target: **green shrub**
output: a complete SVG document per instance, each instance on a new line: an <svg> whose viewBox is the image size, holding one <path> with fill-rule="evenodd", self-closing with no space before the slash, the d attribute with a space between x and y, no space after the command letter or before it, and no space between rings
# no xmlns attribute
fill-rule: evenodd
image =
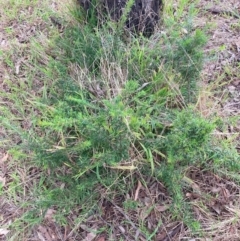
<svg viewBox="0 0 240 241"><path fill-rule="evenodd" d="M56 45L51 54L58 57L51 58L43 72L48 74L47 78L52 78L54 86L46 86L49 90L42 100L33 102L39 114L33 122L33 130L22 135L22 146L26 147L34 153L35 157L34 163L42 167L57 170L67 167L68 173L58 174L56 178L66 184L66 191L58 188L51 192L50 201L45 205L48 207L53 204L51 200L57 204L57 197L62 195L63 199L70 195L76 195L79 200L86 200L93 192L97 185L101 184L110 190L115 189L120 190L125 184L120 181L115 186L113 183L120 174L115 170L127 163L133 163L133 167L147 175L153 175L164 183L173 197L174 210L183 218L186 207L182 191L182 181L185 169L192 165L203 166L210 161L223 164L230 163L225 154L226 149L215 152L217 144L212 142L211 134L215 127L214 123L201 117L188 103L194 103L197 83L203 60L202 49L205 42L205 35L199 30L193 31L189 28L186 34L182 33L181 27L166 29L165 33L157 33L149 39L142 37L137 38L133 37L129 43L124 42L120 32L109 24L105 27L95 28L89 25L73 26L67 26L62 36L56 39ZM237 156L232 162L232 169L237 168ZM126 208L135 208L135 203L126 203ZM14 128L8 124L8 128ZM95 25L94 18L92 24Z"/></svg>
<svg viewBox="0 0 240 241"><path fill-rule="evenodd" d="M172 130L167 135L165 141L166 151L168 158L168 162L183 165L190 165L198 163L200 164L207 161L206 156L206 152L210 144L212 131L215 129L215 125L209 121L202 118L196 113L190 109L187 109L177 113L173 121L172 126Z"/></svg>

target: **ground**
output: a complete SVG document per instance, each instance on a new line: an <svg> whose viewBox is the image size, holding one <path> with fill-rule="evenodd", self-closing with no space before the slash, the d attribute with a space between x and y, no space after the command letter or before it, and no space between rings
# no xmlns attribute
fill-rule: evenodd
<svg viewBox="0 0 240 241"><path fill-rule="evenodd" d="M9 141L18 142L17 137L8 133L0 125L0 137L2 145L0 147L0 183L2 183L0 202L0 240L58 241L63 240L67 241L80 240L88 241L125 240L153 240L140 230L141 224L146 224L149 229L154 230L155 241L180 240L207 240L222 241L239 240L240 234L240 212L239 208L240 186L227 177L221 177L213 173L193 167L189 168L186 181L190 187L185 189L185 198L191 201L194 207L194 217L202 224L200 232L194 234L180 221L173 221L169 211L169 206L171 198L162 183L149 179L144 184L142 178L138 176L138 183L134 185L131 193L126 197L116 195L110 200L104 196L104 190L96 190L102 193L98 205L101 210L101 215L91 214L83 223L78 215L82 207L76 207L63 225L56 223L53 217L56 211L53 207L47 210L42 221L37 223L30 228L25 227L23 232L19 229L23 224L20 218L37 201L34 186L41 181L41 174L37 168L33 166L16 162L4 147L4 143ZM205 51L207 59L202 74L202 95L200 95L199 108L203 115L207 116L214 111L227 122L230 118L235 117L235 124L229 124L228 129L217 133L222 138L239 140L237 147L240 151L240 12L240 0L218 1L199 0L196 6L199 12L195 20L195 28L204 28L209 25L208 31L209 39ZM31 124L28 118L24 118L24 115L30 116L38 113L25 113L24 110L14 109L13 100L8 99L4 93L11 93L11 82L18 82L20 95L13 98L28 101L28 96L21 95L20 91L26 88L27 75L31 74L31 54L30 42L39 31L46 35L50 29L56 27L59 22L52 20L43 22L44 16L37 11L45 4L52 12L63 12L67 15L64 1L49 1L21 4L21 2L1 1L2 6L0 13L2 19L0 25L0 57L5 59L0 64L0 75L1 105L6 105L14 111L23 113L23 118L18 120L22 122L22 127L28 129ZM126 200L138 200L141 206L126 212L122 204ZM37 88L42 85L35 78L30 95L38 95L42 90ZM38 37L39 44L44 46L47 42L41 40L41 33ZM107 233L101 227L107 227L112 231ZM16 221L13 230L9 226ZM58 29L61 33L61 24ZM21 186L20 195L18 190ZM173 3L176 8L177 3ZM32 204L26 206L28 202ZM9 7L13 8L6 11Z"/></svg>

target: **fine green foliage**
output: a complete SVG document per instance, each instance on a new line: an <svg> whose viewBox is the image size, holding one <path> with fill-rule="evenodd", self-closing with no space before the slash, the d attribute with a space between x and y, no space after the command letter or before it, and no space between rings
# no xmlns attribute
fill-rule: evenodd
<svg viewBox="0 0 240 241"><path fill-rule="evenodd" d="M206 149L207 151L210 144L211 135L210 135L215 128L214 124L202 118L195 113L188 109L178 113L174 119L173 124L172 130L167 136L165 143L167 151L168 159L169 163L180 163L181 165L188 164L204 163L207 159L206 158Z"/></svg>
<svg viewBox="0 0 240 241"><path fill-rule="evenodd" d="M197 85L196 87L197 82L196 79L198 79L202 68L203 60L203 55L201 49L206 42L206 38L202 31L196 30L194 34L188 34L182 38L177 37L176 50L171 47L170 51L171 55L167 54L166 59L171 60L173 65L173 68L180 73L182 78L181 91L185 97L186 102L190 103L195 101L196 97Z"/></svg>
<svg viewBox="0 0 240 241"><path fill-rule="evenodd" d="M151 176L165 185L172 198L172 214L174 219L181 220L195 231L200 227L193 219L190 206L186 202L183 193L185 171L191 166L206 168L210 162L213 166L212 170L221 166L233 172L239 170L239 154L229 148L229 143L225 145L211 137L218 124L213 118L205 119L198 111L195 105L198 92L197 85L204 58L202 49L207 40L202 30L193 30L191 20L191 10L181 26L176 23L170 24L175 19L166 20L164 31L157 32L150 38L131 36L130 41L125 41L116 24L109 21L104 25L98 26L96 8L91 8L85 16L82 9L73 12L77 22L67 24L62 34L53 39L47 55L47 60L44 64L37 62L42 56L37 52L46 51L35 45L37 75L45 81L42 93L28 101L33 114L30 130L24 130L5 107L1 110L4 115L1 120L6 129L19 139L17 147L12 147L12 152L31 153L32 163L43 169L52 171L50 177L43 181L35 194L40 198L31 212L24 220L34 223L34 216L40 216L36 209L46 210L54 205L60 210L64 208L66 216L74 205L80 204L84 213L96 211L96 203L102 192L93 192L103 187L110 193L126 194L131 187L122 180L135 172L143 176ZM136 201L128 200L123 203L125 210L135 210L138 204ZM50 178L64 184L65 188L55 187ZM59 217L59 222L66 225L66 219ZM69 206L65 206L67 199L71 200ZM133 1L129 1L128 11ZM120 25L125 21L125 14Z"/></svg>

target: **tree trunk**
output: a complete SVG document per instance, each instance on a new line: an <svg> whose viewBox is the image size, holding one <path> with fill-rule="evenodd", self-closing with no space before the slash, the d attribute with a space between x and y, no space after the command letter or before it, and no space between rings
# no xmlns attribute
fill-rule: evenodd
<svg viewBox="0 0 240 241"><path fill-rule="evenodd" d="M142 33L146 36L150 36L154 31L155 27L158 25L160 18L161 10L163 6L162 0L134 0L134 2L129 13L126 17L125 27L133 33L138 33L136 34ZM128 0L95 0L96 4L94 5L92 0L79 0L82 7L87 11L92 7L97 7L97 8L101 9L100 12L104 9L104 12L110 16L112 20L116 21L120 20L124 12Z"/></svg>

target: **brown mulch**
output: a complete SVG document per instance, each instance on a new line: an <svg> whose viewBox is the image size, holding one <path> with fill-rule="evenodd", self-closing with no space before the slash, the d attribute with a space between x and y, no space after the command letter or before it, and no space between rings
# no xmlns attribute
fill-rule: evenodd
<svg viewBox="0 0 240 241"><path fill-rule="evenodd" d="M207 25L211 26L208 32L209 37L210 37L207 45L205 49L206 56L212 56L212 58L207 61L204 67L203 74L203 81L209 85L215 85L215 91L218 92L214 97L218 107L218 114L226 119L229 117L240 117L240 28L239 22L240 14L240 0L224 0L216 2L216 3L205 0L201 0L198 6L200 13L195 21L197 27L203 28ZM229 125L229 134L234 136L237 141L239 151L240 149L240 118L238 118L235 126ZM214 8L217 12L213 12ZM235 14L228 14L233 13Z"/></svg>
<svg viewBox="0 0 240 241"><path fill-rule="evenodd" d="M64 227L57 224L54 219L54 208L48 210L42 224L35 227L31 234L21 235L21 241L74 241L79 241L138 240L143 241L147 240L146 234L141 231L140 227L143 223L150 233L156 232L151 240L159 241L188 240L199 240L228 241L239 240L240 234L240 208L238 211L240 192L239 186L227 179L207 171L191 168L186 175L194 182L184 190L185 197L193 206L195 218L201 223L203 231L209 239L202 238L200 234L196 234L194 238L189 230L179 221L173 221L169 211L172 201L164 186L155 180L151 179L147 180L147 187L139 180L135 185L134 190L126 196L115 196L110 201L103 194L99 201L98 214L88 215L86 222L76 225L76 221L81 212L74 211L68 218L68 224ZM219 100L218 108L223 116L240 116L240 30L239 19L228 13L233 12L240 12L240 0L219 1L215 3L205 0L201 0L198 6L200 13L195 21L196 27L204 28L208 24L212 24L209 33L210 38L205 50L206 54L210 55L213 51L217 53L216 57L208 61L204 68L202 80L208 84L214 83L218 77L222 76L221 82L217 82L216 86L226 82L224 86L220 87L221 93L217 93L215 98ZM13 235L7 228L17 217L21 216L24 210L14 203L1 197L0 202L0 240L5 240ZM16 22L9 23L16 33L16 39L19 45L26 45L39 29L45 31L40 19L30 25L24 23L20 24ZM26 58L16 54L15 68L11 70L17 76L22 74L21 69ZM5 161L0 164L0 181L7 185L9 178ZM0 65L0 85L4 91L9 91L1 79L9 73L5 66ZM125 208L123 203L127 200L135 200L138 204L137 208L129 210ZM0 36L1 49L9 48L8 40L4 35L1 27ZM240 120L237 125L229 128L229 132L239 137L240 129ZM110 233L105 231L106 227L112 231ZM0 160L7 154L2 153ZM18 240L17 236L14 240Z"/></svg>

